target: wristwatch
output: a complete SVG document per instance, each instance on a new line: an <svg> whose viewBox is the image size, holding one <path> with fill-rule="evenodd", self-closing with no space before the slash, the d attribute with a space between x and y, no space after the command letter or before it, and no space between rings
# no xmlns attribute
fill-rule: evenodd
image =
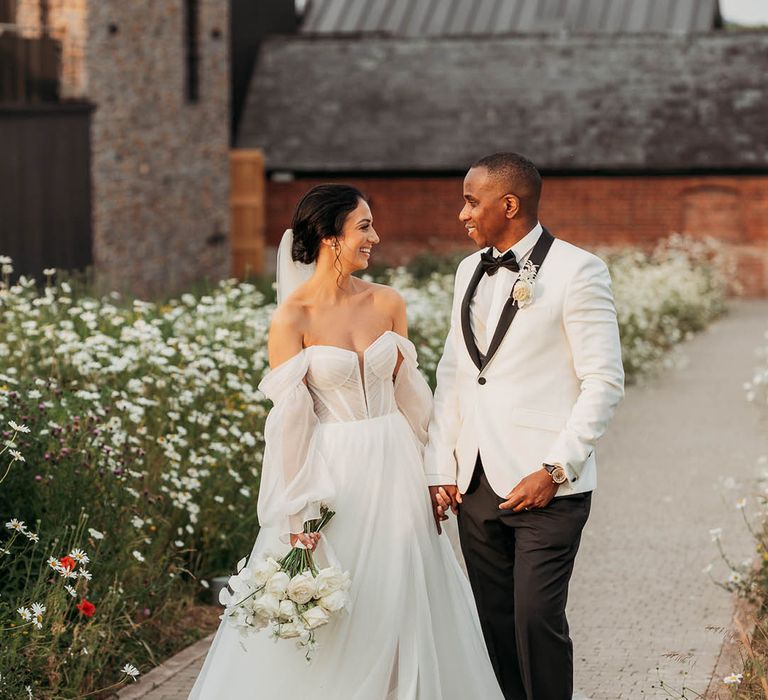
<svg viewBox="0 0 768 700"><path fill-rule="evenodd" d="M549 474L555 484L559 485L565 483L567 480L567 476L564 468L558 464L548 464L544 463L543 467Z"/></svg>

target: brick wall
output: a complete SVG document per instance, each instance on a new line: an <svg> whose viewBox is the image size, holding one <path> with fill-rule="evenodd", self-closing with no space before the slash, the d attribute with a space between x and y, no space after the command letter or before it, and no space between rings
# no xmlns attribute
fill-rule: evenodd
<svg viewBox="0 0 768 700"><path fill-rule="evenodd" d="M649 248L658 240L675 231L696 237L713 236L722 242L722 255L735 258L744 295L768 295L768 176L746 176L545 177L540 220L558 236L588 249L634 245ZM472 249L457 217L462 205L460 177L429 178L353 178L335 179L356 185L370 196L377 231L383 239L376 253L376 260L400 263L421 252ZM269 245L276 245L282 232L290 223L294 206L303 193L313 185L326 180L302 179L291 182L269 182L267 190L267 227Z"/></svg>
<svg viewBox="0 0 768 700"><path fill-rule="evenodd" d="M92 124L93 256L97 283L101 290L119 289L146 296L175 293L206 277L217 280L230 274L228 182L229 119L228 0L199 0L199 100L190 104L185 99L184 0L50 0L48 22L52 35L62 41L62 97L86 98L97 105ZM40 31L39 0L20 0L17 19L30 35Z"/></svg>

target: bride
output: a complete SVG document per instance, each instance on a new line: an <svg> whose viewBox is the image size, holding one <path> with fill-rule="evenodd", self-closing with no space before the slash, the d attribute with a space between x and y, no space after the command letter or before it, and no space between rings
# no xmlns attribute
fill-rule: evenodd
<svg viewBox="0 0 768 700"><path fill-rule="evenodd" d="M309 666L291 641L271 640L266 630L242 639L237 630L222 623L189 698L316 698L324 700L493 700L502 697L487 654L470 588L446 537L439 538L421 465L431 405L431 392L417 369L416 349L408 339L404 300L393 289L354 278L351 273L367 268L373 247L379 242L368 203L357 189L342 185L319 185L308 192L297 206L292 231L286 232L278 254L278 304L269 333L269 360L272 368L259 387L274 403L265 427L266 444L258 503L260 530L250 560L270 551L281 555L297 543L317 551L317 557L334 556L351 575L350 605L317 633L319 645ZM328 503L337 514L320 536L303 534L303 523L319 516L319 504Z"/></svg>

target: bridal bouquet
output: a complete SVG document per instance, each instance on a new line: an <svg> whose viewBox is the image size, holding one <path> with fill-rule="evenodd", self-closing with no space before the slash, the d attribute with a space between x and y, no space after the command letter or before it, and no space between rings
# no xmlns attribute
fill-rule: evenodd
<svg viewBox="0 0 768 700"><path fill-rule="evenodd" d="M347 603L347 592L351 582L349 574L333 566L321 569L316 566L311 550L294 546L281 560L266 555L245 567L245 558L238 563L236 574L229 578L228 586L222 589L219 599L226 609L221 617L245 636L268 627L276 639L297 639L298 646L306 649L305 657L309 661L316 646L315 630L329 622L332 615L342 610ZM304 533L319 532L336 514L323 505L320 518L305 523Z"/></svg>

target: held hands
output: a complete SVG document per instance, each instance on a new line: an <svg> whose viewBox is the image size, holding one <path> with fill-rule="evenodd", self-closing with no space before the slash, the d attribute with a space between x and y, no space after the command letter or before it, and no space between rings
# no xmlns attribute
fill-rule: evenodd
<svg viewBox="0 0 768 700"><path fill-rule="evenodd" d="M320 539L321 533L319 532L313 532L309 533L290 534L290 542L292 547L296 547L298 541L307 549L313 552Z"/></svg>
<svg viewBox="0 0 768 700"><path fill-rule="evenodd" d="M442 533L441 522L448 519L447 512L450 507L454 514L458 514L459 505L462 501L461 494L456 485L441 485L428 487L438 534Z"/></svg>
<svg viewBox="0 0 768 700"><path fill-rule="evenodd" d="M507 496L507 500L500 504L498 508L516 512L546 507L554 497L558 489L558 484L555 484L546 469L542 468L530 474L522 479Z"/></svg>

